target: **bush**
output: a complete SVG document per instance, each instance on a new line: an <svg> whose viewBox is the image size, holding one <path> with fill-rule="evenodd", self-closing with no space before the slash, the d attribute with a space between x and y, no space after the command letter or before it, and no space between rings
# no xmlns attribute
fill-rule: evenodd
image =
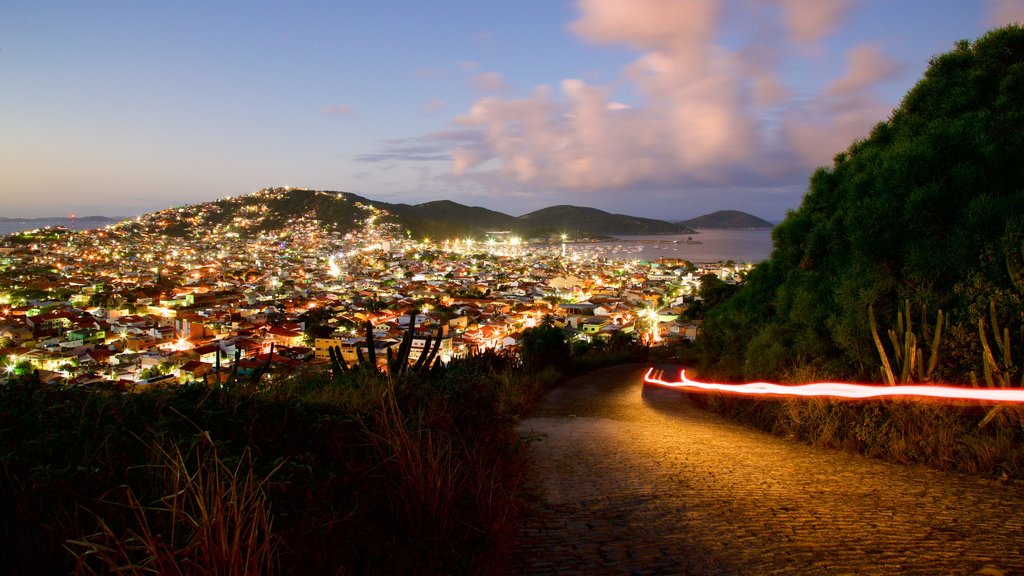
<svg viewBox="0 0 1024 576"><path fill-rule="evenodd" d="M491 353L453 362L445 371L392 378L367 370L348 371L335 379L325 373L299 373L270 385L215 388L184 386L124 395L119 392L53 387L25 382L0 388L0 515L0 571L15 574L115 573L128 566L156 566L162 574L202 562L196 554L216 555L231 574L242 565L272 567L276 573L477 573L491 571L497 550L509 539L522 469L522 450L515 429L519 414L558 377L549 369L524 374L513 357ZM246 547L211 547L201 541L247 541Z"/></svg>

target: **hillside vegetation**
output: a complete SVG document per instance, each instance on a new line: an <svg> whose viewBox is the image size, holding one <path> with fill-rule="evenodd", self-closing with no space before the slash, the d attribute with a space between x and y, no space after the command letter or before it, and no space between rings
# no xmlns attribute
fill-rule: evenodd
<svg viewBox="0 0 1024 576"><path fill-rule="evenodd" d="M773 230L774 249L769 259L752 270L745 285L725 302L709 311L700 348L704 371L720 377L742 379L824 377L881 381L879 350L871 334L869 312L873 307L881 342L893 364L898 354L886 332L891 328L902 348L912 333L925 361L936 353L937 363L931 374L912 372L916 379L966 383L974 376L984 384L984 373L996 383L1020 385L1020 370L1011 359L1020 357L1024 331L1024 123L1024 31L1018 25L992 31L973 43L959 41L953 51L934 58L922 80L908 93L889 119L876 125L868 137L835 156L833 165L816 170L801 205ZM932 344L941 309L945 321L938 351ZM992 358L983 365L982 354L987 345ZM911 311L900 325L899 311Z"/></svg>
<svg viewBox="0 0 1024 576"><path fill-rule="evenodd" d="M722 229L766 229L774 227L772 223L753 215L738 210L721 210L679 222L678 225L691 228Z"/></svg>
<svg viewBox="0 0 1024 576"><path fill-rule="evenodd" d="M693 233L690 229L661 220L614 214L591 208L571 206L554 206L517 217L480 207L471 207L447 200L433 201L415 205L380 202L350 193L289 188L268 188L255 193L226 198L212 202L168 209L140 217L146 223L158 224L164 233L179 236L200 234L211 226L227 227L243 235L288 231L299 219L317 223L321 228L345 233L357 229L371 216L381 223L391 223L415 238L453 238L472 237L482 240L489 231L510 231L522 237L555 237L566 233L570 238L607 236L613 234L672 234Z"/></svg>

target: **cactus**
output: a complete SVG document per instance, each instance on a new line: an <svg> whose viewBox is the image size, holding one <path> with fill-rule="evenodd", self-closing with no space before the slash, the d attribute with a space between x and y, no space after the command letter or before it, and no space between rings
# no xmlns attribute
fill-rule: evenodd
<svg viewBox="0 0 1024 576"><path fill-rule="evenodd" d="M373 336L373 325L368 321L365 322L366 339L366 343L369 365L375 367L376 365L376 354ZM361 363L362 359L360 359Z"/></svg>
<svg viewBox="0 0 1024 576"><path fill-rule="evenodd" d="M227 379L226 385L230 386L234 384L237 377L238 366L241 354L241 350L237 348L236 349L232 366ZM218 351L218 361L220 355Z"/></svg>
<svg viewBox="0 0 1024 576"><path fill-rule="evenodd" d="M437 356L443 336L443 327L439 326L436 334L433 338L428 337L424 344L424 348L418 360L412 369L413 372L420 373L431 370L440 366L441 361Z"/></svg>
<svg viewBox="0 0 1024 576"><path fill-rule="evenodd" d="M930 346L927 362L925 362L924 350L918 347L918 339L913 329L910 300L905 300L905 310L897 313L897 327L887 332L894 351L894 360L899 373L898 379L879 335L874 315L873 306L869 306L869 319L872 337L881 360L881 373L886 383L890 385L910 382L914 379L919 382L930 382L938 362L943 327L945 320L943 312L939 310ZM922 333L926 335L929 331L926 306L922 306Z"/></svg>
<svg viewBox="0 0 1024 576"><path fill-rule="evenodd" d="M997 360L988 340L984 318L980 318L978 324L979 335L982 348L982 359L984 379L988 387L1008 387L1013 386L1013 381L1017 370L1013 363L1011 349L1011 342L1009 329L1005 327L1001 329L997 319L995 301L990 299L989 308L992 331L1000 358ZM1008 410L1004 405L997 405L989 409L986 415L979 423L978 427L982 428L998 416L1009 417L1015 413L1018 419L1022 416L1019 410ZM971 376L972 385L977 385L977 379L972 371ZM1019 385L1024 386L1024 377Z"/></svg>
<svg viewBox="0 0 1024 576"><path fill-rule="evenodd" d="M990 300L990 317L997 350L1001 358L997 361L988 340L985 327L985 322L983 318L979 319L978 325L979 335L982 347L982 357L984 376L986 382L989 387L1008 387L1013 385L1012 381L1016 370L1012 360L1010 332L1008 328L1000 328L996 314L995 302ZM1024 378L1020 383L1024 387Z"/></svg>
<svg viewBox="0 0 1024 576"><path fill-rule="evenodd" d="M271 346L266 361L257 367L252 374L250 382L253 384L258 384L263 375L268 371L272 362L274 352L275 344L271 342Z"/></svg>
<svg viewBox="0 0 1024 576"><path fill-rule="evenodd" d="M1007 273L1015 289L1020 293L1024 293L1024 217L1019 216L1007 221L1004 237L1004 247Z"/></svg>
<svg viewBox="0 0 1024 576"><path fill-rule="evenodd" d="M415 311L410 313L408 326L396 351L391 348L387 349L386 365L388 374L393 377L406 373L424 373L440 366L440 359L437 358L443 334L443 327L438 327L436 335L427 338L423 351L415 364L410 365L409 359L415 334ZM364 366L376 371L376 355L374 345L372 326L368 321L365 325L366 337L365 341L370 357L364 355L362 347L357 347L357 366ZM339 378L343 372L350 370L342 357L340 349L332 345L328 350L329 358L332 374L335 379Z"/></svg>
<svg viewBox="0 0 1024 576"><path fill-rule="evenodd" d="M330 346L328 349L330 363L331 367L332 375L335 379L340 378L342 374L349 369L342 356L340 349L336 346Z"/></svg>

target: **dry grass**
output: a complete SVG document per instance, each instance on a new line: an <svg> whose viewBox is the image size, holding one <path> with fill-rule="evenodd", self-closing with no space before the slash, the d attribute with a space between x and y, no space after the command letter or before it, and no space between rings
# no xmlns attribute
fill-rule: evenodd
<svg viewBox="0 0 1024 576"><path fill-rule="evenodd" d="M274 574L277 567L277 538L272 531L272 521L266 489L270 477L254 477L251 453L247 450L234 468L222 461L209 435L204 435L192 455L186 455L176 446L152 446L162 464L157 465L166 494L154 503L146 504L129 488L125 488L123 505L130 511L134 526L122 535L102 518L97 517L98 532L81 539L69 541L68 548L76 557L75 575L138 575L149 574L172 575L211 575Z"/></svg>

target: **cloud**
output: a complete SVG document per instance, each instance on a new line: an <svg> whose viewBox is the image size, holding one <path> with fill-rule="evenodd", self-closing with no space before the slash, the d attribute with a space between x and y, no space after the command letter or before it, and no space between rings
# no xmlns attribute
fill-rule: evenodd
<svg viewBox="0 0 1024 576"><path fill-rule="evenodd" d="M815 42L831 34L839 26L854 2L850 0L778 0L779 4L783 7L785 23L789 33L790 40L799 43Z"/></svg>
<svg viewBox="0 0 1024 576"><path fill-rule="evenodd" d="M482 93L500 93L512 91L512 86L506 82L501 74L494 72L486 72L475 76L470 79L471 86L476 90Z"/></svg>
<svg viewBox="0 0 1024 576"><path fill-rule="evenodd" d="M446 105L445 101L440 99L434 99L424 104L420 109L420 113L425 115L434 113L444 109Z"/></svg>
<svg viewBox="0 0 1024 576"><path fill-rule="evenodd" d="M428 161L438 161L451 162L453 159L452 148L462 146L470 146L479 141L481 137L476 132L452 130L435 132L422 136L410 138L386 140L382 142L383 146L381 150L376 152L358 155L354 159L361 162Z"/></svg>
<svg viewBox="0 0 1024 576"><path fill-rule="evenodd" d="M1002 26L1013 23L1024 24L1024 3L1019 0L987 0L989 11L987 21L994 26Z"/></svg>
<svg viewBox="0 0 1024 576"><path fill-rule="evenodd" d="M353 117L357 116L355 111L349 104L339 104L337 105L331 105L323 107L322 113L327 116Z"/></svg>
<svg viewBox="0 0 1024 576"><path fill-rule="evenodd" d="M868 44L863 44L849 51L846 55L846 60L848 68L846 74L829 85L827 89L831 95L840 95L867 89L878 83L892 79L900 73L902 66L886 57L876 45Z"/></svg>
<svg viewBox="0 0 1024 576"><path fill-rule="evenodd" d="M449 162L450 171L432 176L447 188L474 187L526 195L557 191L581 191L603 195L625 190L797 189L815 166L827 161L890 112L873 93L873 88L901 71L877 46L863 45L847 53L845 69L830 82L796 93L779 70L794 57L791 42L817 42L840 27L852 3L845 0L825 9L794 0L735 0L758 16L739 34L723 41L724 3L717 0L629 0L579 0L579 16L568 29L586 43L626 45L638 53L607 86L569 77L552 86L539 85L523 97L511 97L509 84L496 71L477 74L470 82L485 95L452 120L456 130L386 144L381 151L359 157L363 161L442 160ZM464 71L476 72L478 63L463 64Z"/></svg>

